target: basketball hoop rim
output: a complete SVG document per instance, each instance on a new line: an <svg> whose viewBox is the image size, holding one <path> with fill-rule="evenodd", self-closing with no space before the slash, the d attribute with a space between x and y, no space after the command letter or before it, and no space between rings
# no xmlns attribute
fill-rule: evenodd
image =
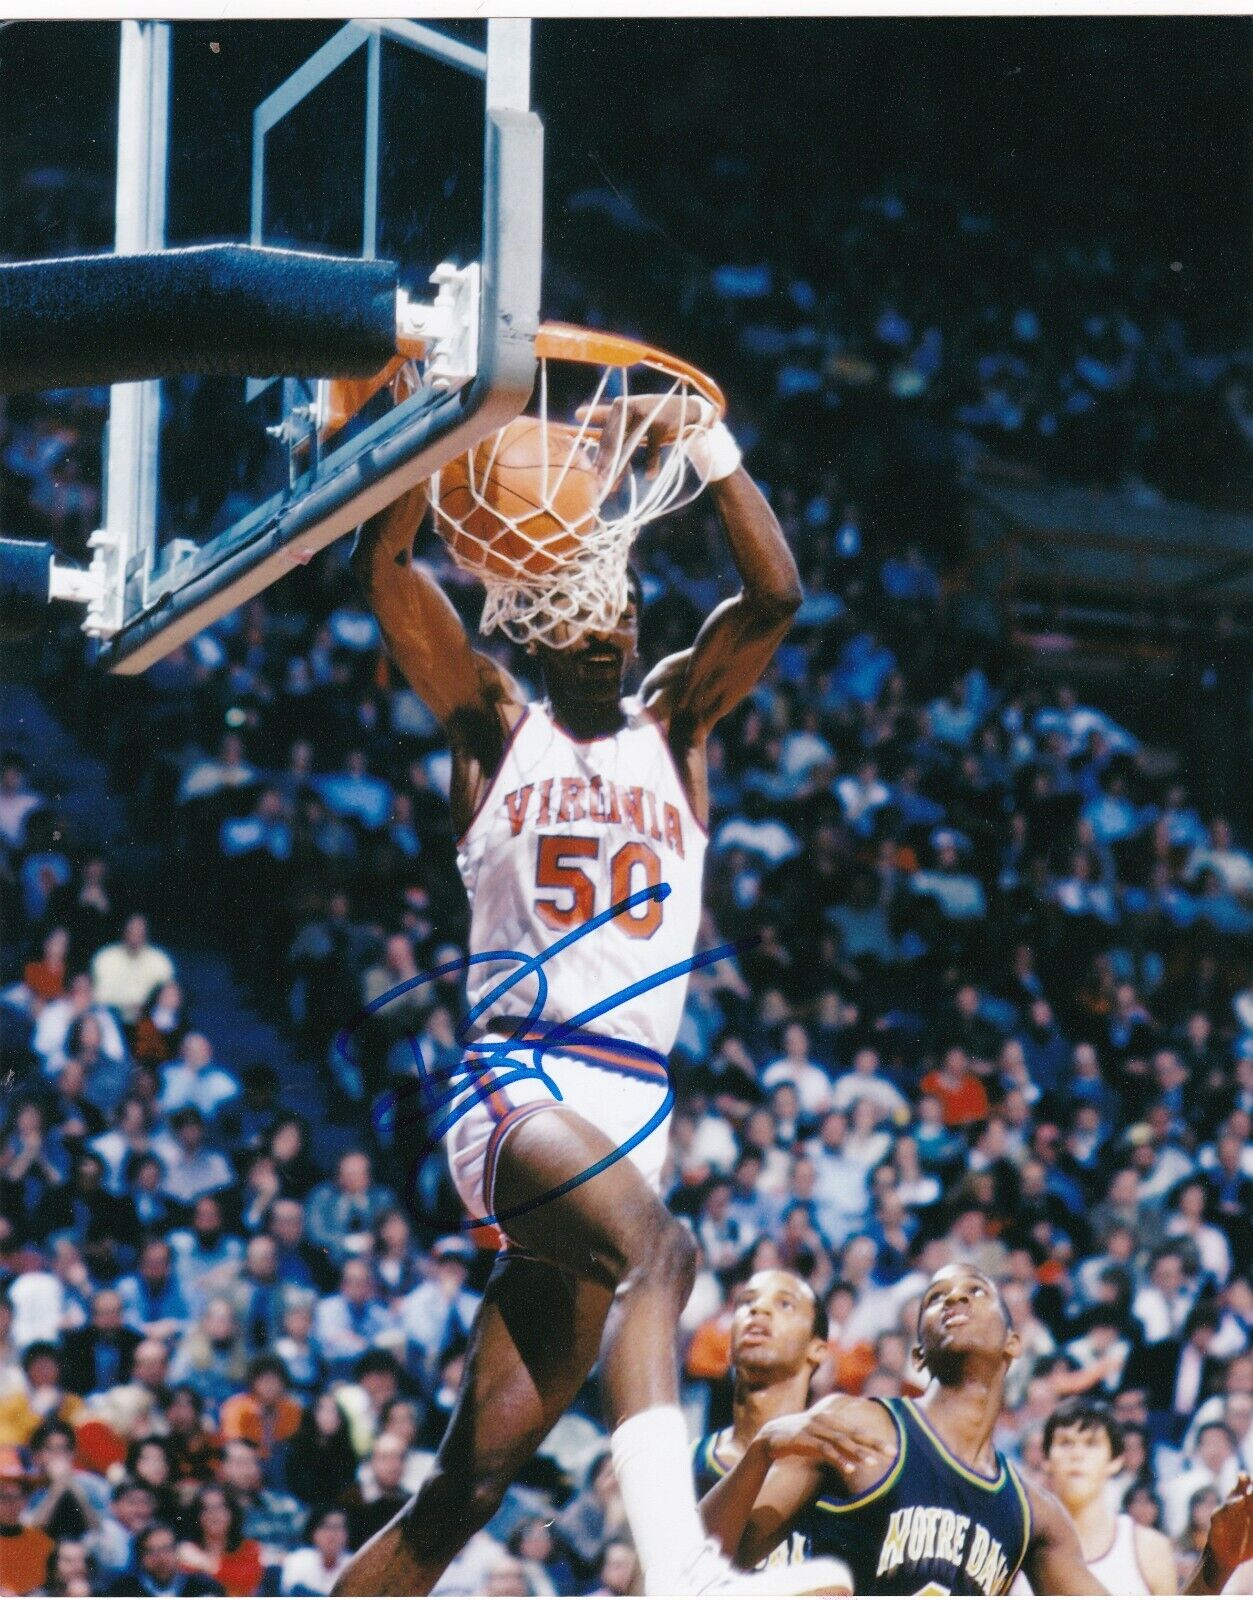
<svg viewBox="0 0 1253 1600"><path fill-rule="evenodd" d="M558 360L596 366L626 368L639 365L650 366L678 381L690 383L714 408L720 421L726 417L726 397L715 380L695 366L661 349L630 337L558 322L544 322L538 329L535 346L536 356L542 360Z"/></svg>

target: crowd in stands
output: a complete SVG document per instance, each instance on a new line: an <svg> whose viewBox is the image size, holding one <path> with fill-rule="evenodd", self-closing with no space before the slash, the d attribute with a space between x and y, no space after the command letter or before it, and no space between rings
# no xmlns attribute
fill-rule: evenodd
<svg viewBox="0 0 1253 1600"><path fill-rule="evenodd" d="M680 286L700 356L744 398L741 433L799 558L807 599L765 680L710 741L711 834L701 944L740 950L694 975L672 1064L678 1094L666 1195L700 1242L701 1270L681 1327L685 1403L694 1434L728 1420L729 1292L750 1271L781 1263L810 1281L830 1317L828 1382L865 1396L916 1392L912 1336L921 1284L943 1262L969 1259L997 1277L1024 1341L996 1442L1038 1475L1043 1421L1064 1396L1106 1397L1128 1437L1116 1502L1171 1537L1187 1569L1215 1506L1253 1456L1253 855L1230 813L1198 794L1174 752L1074 692L1024 675L995 640L958 632L943 598L946 567L903 500L858 505L835 444L819 464L790 425L798 403L839 419L873 390L947 463L982 447L1085 481L1098 457L1138 494L1151 494L1173 406L1202 402L1249 438L1236 363L1199 358L1181 324L1153 314L1154 263L1138 276L1073 242L1023 263L990 218L878 195L841 224L838 284L761 256ZM123 887L110 850L84 847L29 759L0 759L0 891L6 964L0 1006L0 1589L19 1594L328 1594L350 1551L383 1525L431 1469L492 1255L467 1235L442 1159L370 1112L426 1065L456 1062L456 977L416 985L363 1021L363 1007L464 951L467 923L447 808L448 748L430 714L389 668L340 546L130 682L78 677L73 695L164 869ZM637 1576L592 1382L439 1593L625 1594ZM6 532L47 532L73 550L93 527L101 406L90 395L12 403L0 423ZM157 935L162 926L227 949L255 998L322 1069L325 1104L353 1141L332 1160L269 1062L234 1060ZM648 661L686 643L732 580L717 521L701 506L640 546ZM978 253L990 297L940 305L921 292L937 250ZM471 623L477 599L428 532L418 545ZM552 310L588 315L577 279L556 277ZM538 696L533 660L490 643ZM589 229L613 207L594 191L580 201ZM883 252L913 269L883 277Z"/></svg>

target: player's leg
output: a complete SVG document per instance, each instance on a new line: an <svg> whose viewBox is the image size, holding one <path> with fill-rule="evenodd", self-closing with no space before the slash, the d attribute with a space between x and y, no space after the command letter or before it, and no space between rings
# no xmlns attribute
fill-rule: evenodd
<svg viewBox="0 0 1253 1600"><path fill-rule="evenodd" d="M504 1229L524 1248L595 1282L613 1297L602 1340L600 1374L619 1485L649 1592L692 1592L698 1568L709 1566L708 1547L695 1496L685 1422L678 1405L676 1330L694 1278L695 1247L689 1233L666 1208L630 1157L614 1161L585 1182L576 1181L616 1150L609 1137L587 1120L563 1106L523 1120L503 1143L497 1160L492 1203ZM553 1193L574 1179L566 1193Z"/></svg>
<svg viewBox="0 0 1253 1600"><path fill-rule="evenodd" d="M597 1283L579 1280L557 1267L522 1257L503 1256L492 1273L471 1338L460 1393L433 1472L409 1506L356 1554L333 1590L336 1595L423 1595L431 1588L471 1535L490 1521L507 1487L573 1400L595 1361L612 1292Z"/></svg>
<svg viewBox="0 0 1253 1600"><path fill-rule="evenodd" d="M613 1160L619 1149L606 1134L565 1105L529 1117L513 1129L497 1156L492 1204L502 1226L521 1246L614 1294L601 1341L600 1372L619 1487L649 1593L684 1594L715 1592L764 1595L848 1593L844 1564L823 1560L735 1575L706 1537L696 1499L686 1425L678 1404L677 1328L694 1276L695 1246L685 1227L666 1209L642 1170L659 1163L665 1126L655 1134L659 1146L641 1145L629 1157Z"/></svg>

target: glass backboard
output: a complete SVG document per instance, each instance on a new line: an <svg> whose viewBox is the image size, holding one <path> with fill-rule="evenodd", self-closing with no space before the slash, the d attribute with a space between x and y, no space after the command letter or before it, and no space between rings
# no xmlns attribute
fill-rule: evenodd
<svg viewBox="0 0 1253 1600"><path fill-rule="evenodd" d="M530 24L524 21L426 24L389 20L325 24L125 23L123 29L118 149L118 250L125 251L230 241L397 262L400 286L414 302L435 302L431 273L444 266L454 323L466 324L450 381L426 381L400 406L383 390L331 433L326 383L265 372L246 379L196 376L113 388L106 474L105 550L116 579L102 628L101 660L115 671L136 672L276 579L523 409L534 381L542 254L542 129L529 108Z"/></svg>

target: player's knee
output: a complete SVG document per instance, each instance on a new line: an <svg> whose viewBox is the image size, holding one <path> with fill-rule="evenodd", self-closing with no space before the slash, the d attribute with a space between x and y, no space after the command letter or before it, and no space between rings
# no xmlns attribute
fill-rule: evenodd
<svg viewBox="0 0 1253 1600"><path fill-rule="evenodd" d="M689 1230L676 1219L667 1214L661 1227L651 1228L633 1266L632 1276L639 1282L663 1287L685 1302L695 1278L697 1252L695 1242Z"/></svg>
<svg viewBox="0 0 1253 1600"><path fill-rule="evenodd" d="M410 1540L424 1544L429 1541L433 1527L450 1530L456 1548L460 1548L469 1532L479 1530L488 1523L500 1507L513 1476L512 1468L484 1466L463 1471L437 1467L425 1484L406 1514L406 1533Z"/></svg>

